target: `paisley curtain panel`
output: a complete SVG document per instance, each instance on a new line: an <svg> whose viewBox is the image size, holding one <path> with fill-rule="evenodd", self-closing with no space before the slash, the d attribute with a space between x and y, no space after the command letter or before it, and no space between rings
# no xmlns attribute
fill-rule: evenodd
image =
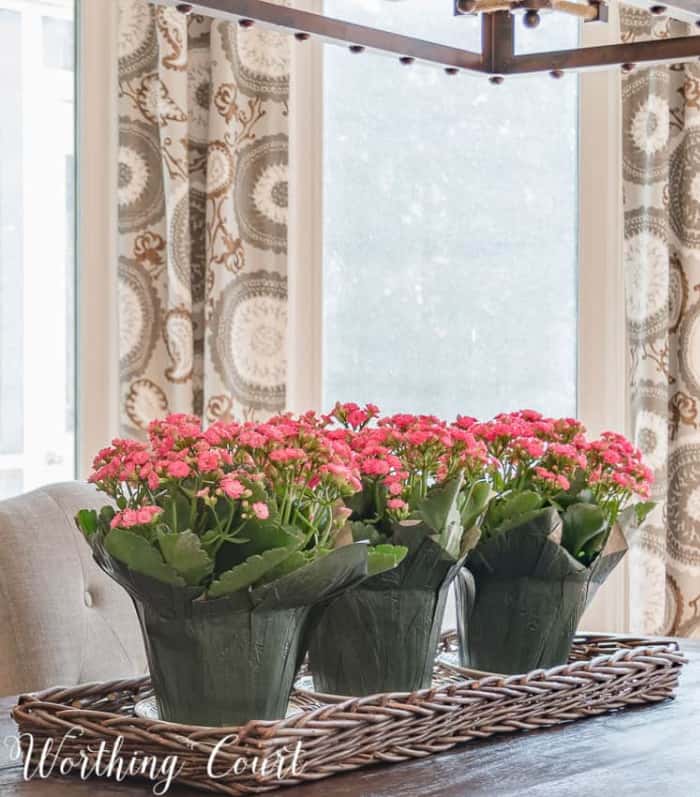
<svg viewBox="0 0 700 797"><path fill-rule="evenodd" d="M653 498L659 504L631 541L630 563L631 613L630 622L632 631L700 637L700 357L700 63L635 70L622 78L623 120L624 243L627 327L630 352L630 403L635 439L656 475ZM641 9L621 8L621 31L625 42L690 34L690 27L675 21L654 17Z"/></svg>
<svg viewBox="0 0 700 797"><path fill-rule="evenodd" d="M144 0L120 0L119 59L119 299L121 422L127 434L142 432L150 420L167 412L195 412L212 421L221 417L260 418L285 407L285 384L289 47L284 35L236 26L195 15L188 18L170 8L152 6Z"/></svg>

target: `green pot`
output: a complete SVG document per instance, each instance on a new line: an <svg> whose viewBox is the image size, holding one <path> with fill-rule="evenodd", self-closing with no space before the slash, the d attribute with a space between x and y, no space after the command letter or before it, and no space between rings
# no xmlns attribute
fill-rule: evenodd
<svg viewBox="0 0 700 797"><path fill-rule="evenodd" d="M276 720L285 716L296 673L303 654L302 641L310 608L265 610L237 608L225 599L189 603L190 610L183 616L165 617L151 605L139 601L135 603L143 634L152 682L162 719L179 723L213 726L245 724L249 719Z"/></svg>
<svg viewBox="0 0 700 797"><path fill-rule="evenodd" d="M449 587L459 571L464 560L457 562L422 532L408 530L399 542L409 547L409 553L397 568L366 580L362 585L340 595L319 610L310 639L309 660L316 691L327 694L361 696L389 692L410 692L430 686Z"/></svg>
<svg viewBox="0 0 700 797"><path fill-rule="evenodd" d="M507 674L525 673L566 663L580 619L598 588L621 559L627 549L617 528L605 549L588 569L577 561L557 542L556 535L561 523L555 509L546 509L528 522L481 542L471 553L456 582L457 619L461 664L471 669Z"/></svg>
<svg viewBox="0 0 700 797"><path fill-rule="evenodd" d="M133 600L142 629L153 687L162 719L183 724L214 726L239 726L251 720L275 720L284 718L297 671L306 651L306 641L313 621L312 610L317 603L331 600L368 577L367 545L354 544L335 550L319 559L268 584L209 600L203 598L203 588L172 586L137 572L111 557L100 547L93 549L97 563L128 592Z"/></svg>

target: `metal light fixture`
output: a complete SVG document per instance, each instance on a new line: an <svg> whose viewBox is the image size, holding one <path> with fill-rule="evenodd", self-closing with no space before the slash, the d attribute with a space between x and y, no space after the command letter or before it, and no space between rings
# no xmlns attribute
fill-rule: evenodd
<svg viewBox="0 0 700 797"><path fill-rule="evenodd" d="M451 76L462 70L489 75L492 83L502 83L504 76L546 72L555 77L561 77L565 71L620 66L627 72L637 63L651 63L685 61L700 56L700 35L515 55L514 47L514 20L516 13L522 12L523 24L530 28L537 28L542 10L573 15L588 23L606 23L608 9L605 0L458 0L454 0L454 15L481 15L482 33L481 52L475 52L348 22L263 0L201 0L195 3L181 3L176 0L156 0L174 6L184 13L194 12L239 23L243 28L256 24L291 33L301 42L313 36L324 42L348 46L352 53L374 52L395 57L406 65L418 62L441 67ZM644 0L625 0L654 14L669 14L675 18L700 24L700 0L674 0L668 5L650 4Z"/></svg>

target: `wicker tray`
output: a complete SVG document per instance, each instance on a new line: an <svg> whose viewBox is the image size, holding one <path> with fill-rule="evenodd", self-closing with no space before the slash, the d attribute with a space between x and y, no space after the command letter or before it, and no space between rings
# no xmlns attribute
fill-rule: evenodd
<svg viewBox="0 0 700 797"><path fill-rule="evenodd" d="M473 679L469 672L448 663L455 648L455 635L443 635L432 688L410 694L402 693L343 699L297 689L292 700L298 712L278 722L252 722L241 728L207 728L165 723L134 716L134 704L152 694L148 678L57 688L22 696L12 712L21 732L33 734L35 759L46 739L63 739L62 755L79 761L82 754L92 764L101 740L112 748L119 738L121 759L176 756L181 770L176 782L227 795L251 794L323 778L377 763L398 762L442 752L462 743L499 734L551 726L636 705L659 702L673 696L684 659L676 642L623 637L582 635L576 638L569 664L518 676L487 676ZM217 775L236 765L237 773L212 780L206 768L215 747L227 734L233 737L216 752L212 766ZM64 739L70 728L81 734L76 740ZM267 760L267 772L259 771L262 759ZM291 762L294 750L298 754L292 771Z"/></svg>

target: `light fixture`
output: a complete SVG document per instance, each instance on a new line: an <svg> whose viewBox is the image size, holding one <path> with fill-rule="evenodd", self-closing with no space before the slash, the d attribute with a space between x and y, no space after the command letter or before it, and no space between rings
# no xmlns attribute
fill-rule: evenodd
<svg viewBox="0 0 700 797"><path fill-rule="evenodd" d="M700 36L689 36L516 55L514 47L514 18L521 13L525 27L535 28L539 25L541 11L569 14L592 24L607 23L608 7L603 0L453 0L455 16L481 15L482 44L480 53L348 22L265 0L201 0L195 3L180 3L175 0L155 0L163 4L173 5L184 13L198 13L237 22L244 28L258 22L261 26L289 32L302 41L312 37L325 42L348 46L353 54L369 51L392 56L407 65L419 62L441 67L450 75L462 70L490 75L493 83L502 83L505 76L532 73L546 73L559 78L565 71L622 66L626 71L633 64L685 61L700 56ZM645 8L653 14L665 14L681 20L698 24L700 20L700 3L696 0L674 0L668 5L653 4L642 0L625 0L631 4Z"/></svg>

